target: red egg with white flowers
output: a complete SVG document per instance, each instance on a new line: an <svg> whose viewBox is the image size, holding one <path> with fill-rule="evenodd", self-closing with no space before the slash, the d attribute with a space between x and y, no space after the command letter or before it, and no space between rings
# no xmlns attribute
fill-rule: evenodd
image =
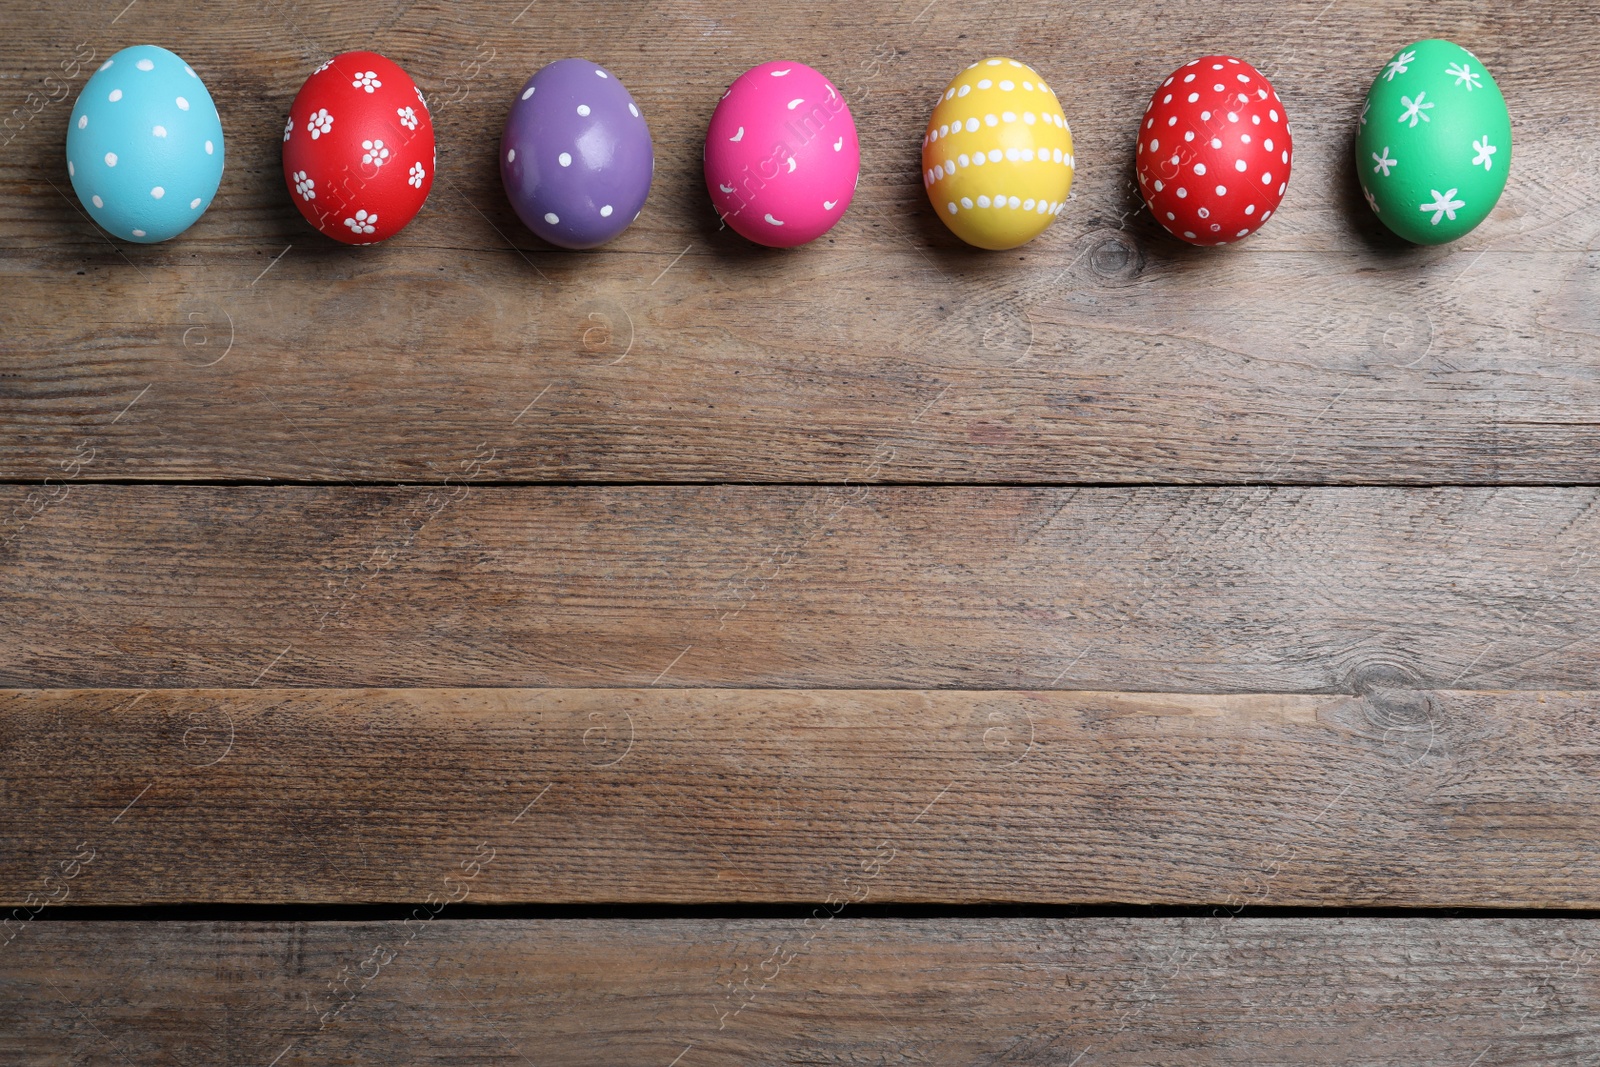
<svg viewBox="0 0 1600 1067"><path fill-rule="evenodd" d="M1248 63L1230 56L1216 55L1189 61L1157 88L1141 121L1136 151L1136 171L1141 195L1158 223L1174 236L1194 245L1220 245L1243 239L1261 227L1279 207L1287 188L1293 155L1291 131L1284 106L1269 81Z"/></svg>
<svg viewBox="0 0 1600 1067"><path fill-rule="evenodd" d="M323 234L346 244L366 245L382 241L399 232L418 214L430 190L437 161L432 119L419 88L401 67L373 51L351 51L335 56L310 75L293 101L285 130L282 156L284 176L292 198L302 215Z"/></svg>

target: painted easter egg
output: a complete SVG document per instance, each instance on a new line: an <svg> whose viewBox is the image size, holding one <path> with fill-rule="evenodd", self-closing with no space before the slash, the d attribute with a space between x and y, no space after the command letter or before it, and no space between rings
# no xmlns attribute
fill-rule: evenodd
<svg viewBox="0 0 1600 1067"><path fill-rule="evenodd" d="M1371 208L1388 228L1408 241L1428 245L1445 243L1467 234L1489 215L1504 190L1511 164L1512 130L1505 100L1493 77L1473 53L1449 41L1434 39L1415 42L1398 51L1375 78L1358 121L1355 158L1361 188Z"/></svg>
<svg viewBox="0 0 1600 1067"><path fill-rule="evenodd" d="M859 176L860 152L854 120L840 92L822 74L801 62L777 61L754 67L735 80L716 107L709 126L704 152L705 179L715 208L726 224L751 241L773 247L794 247L825 234L847 211Z"/></svg>
<svg viewBox="0 0 1600 1067"><path fill-rule="evenodd" d="M436 162L435 138L429 112L420 90L402 68L381 55L368 51L351 51L335 56L311 74L293 101L283 135L282 157L284 177L292 199L304 217L324 235L348 244L372 244L397 234L419 211L431 188Z"/></svg>
<svg viewBox="0 0 1600 1067"><path fill-rule="evenodd" d="M550 63L531 77L519 91L506 122L501 143L500 167L503 184L512 206L526 226L546 242L577 250L601 245L621 233L639 214L650 190L653 173L653 146L648 126L631 94L611 72L587 60L572 58Z"/></svg>
<svg viewBox="0 0 1600 1067"><path fill-rule="evenodd" d="M956 235L969 244L994 251L1018 247L1042 233L1064 208L1075 172L1071 131L1056 95L1033 69L1012 58L991 57L969 66L947 86L936 105L925 134L922 149L923 180L936 213Z"/></svg>
<svg viewBox="0 0 1600 1067"><path fill-rule="evenodd" d="M1249 64L1232 56L1212 55L1189 61L1159 85L1141 119L1136 151L1136 169L1141 195L1158 223L1177 238L1195 245L1218 245L1238 241L1256 231L1278 209L1289 183L1293 154L1291 131L1285 108L1269 81Z"/></svg>
<svg viewBox="0 0 1600 1067"><path fill-rule="evenodd" d="M67 168L72 185L88 215L112 235L133 242L156 243L177 236L199 219L218 191L224 165L224 140L218 112L201 78L179 56L159 46L141 45L119 50L88 79L71 112L66 141Z"/></svg>

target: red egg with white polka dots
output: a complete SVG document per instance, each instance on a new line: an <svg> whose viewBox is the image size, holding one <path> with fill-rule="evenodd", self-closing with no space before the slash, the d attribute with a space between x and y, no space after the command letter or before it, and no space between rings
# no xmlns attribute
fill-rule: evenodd
<svg viewBox="0 0 1600 1067"><path fill-rule="evenodd" d="M1136 169L1141 195L1157 221L1175 237L1195 245L1223 245L1251 235L1274 214L1287 190L1293 156L1292 139L1284 105L1267 79L1249 64L1233 57L1217 55L1198 58L1177 69L1156 91L1141 121L1136 152Z"/></svg>
<svg viewBox="0 0 1600 1067"><path fill-rule="evenodd" d="M401 231L420 210L431 188L436 162L435 138L429 112L420 90L403 69L378 53L354 50L333 57L309 76L292 104L283 135L282 158L284 176L292 198L304 217L324 235L347 244L374 244Z"/></svg>

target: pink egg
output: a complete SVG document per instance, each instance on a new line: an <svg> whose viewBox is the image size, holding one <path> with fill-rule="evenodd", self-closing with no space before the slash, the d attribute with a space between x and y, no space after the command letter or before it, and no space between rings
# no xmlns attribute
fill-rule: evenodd
<svg viewBox="0 0 1600 1067"><path fill-rule="evenodd" d="M860 147L853 118L841 94L822 74L801 62L768 62L749 70L735 80L716 107L708 131L703 160L707 186L717 212L730 227L753 242L772 247L795 247L827 233L847 210L860 174Z"/></svg>

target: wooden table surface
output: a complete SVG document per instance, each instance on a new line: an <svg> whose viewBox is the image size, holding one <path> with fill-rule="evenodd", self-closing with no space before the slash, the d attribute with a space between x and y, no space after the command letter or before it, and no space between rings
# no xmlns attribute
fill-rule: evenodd
<svg viewBox="0 0 1600 1067"><path fill-rule="evenodd" d="M1586 0L1015 5L976 0L834 3L400 3L0 0L0 710L0 1032L0 1063L67 1065L557 1064L1510 1065L1600 1062L1600 93L1600 7ZM1355 118L1370 78L1398 45L1447 35L1484 58L1511 106L1517 153L1505 198L1483 227L1453 246L1414 249L1389 236L1363 204L1350 162ZM173 48L206 78L227 131L228 171L209 213L179 240L145 247L110 241L76 207L62 161L65 120L87 74L119 47L148 41ZM1283 209L1257 237L1222 251L1177 246L1140 209L1132 181L1133 131L1154 83L1206 51L1238 53L1271 77L1296 127L1296 169ZM437 184L414 224L377 248L337 247L304 224L282 186L279 131L298 84L323 58L354 47L385 52L428 94L440 140ZM1052 80L1073 123L1079 168L1070 206L1044 237L1008 254L966 249L933 217L919 181L918 142L933 95L968 61L997 52L1030 61ZM862 134L863 180L844 222L812 247L771 252L718 228L698 168L704 128L722 89L746 67L780 56L812 63L842 87ZM574 54L621 75L653 124L658 171L644 215L612 245L581 255L542 247L503 200L494 153L513 89L542 64Z"/></svg>

